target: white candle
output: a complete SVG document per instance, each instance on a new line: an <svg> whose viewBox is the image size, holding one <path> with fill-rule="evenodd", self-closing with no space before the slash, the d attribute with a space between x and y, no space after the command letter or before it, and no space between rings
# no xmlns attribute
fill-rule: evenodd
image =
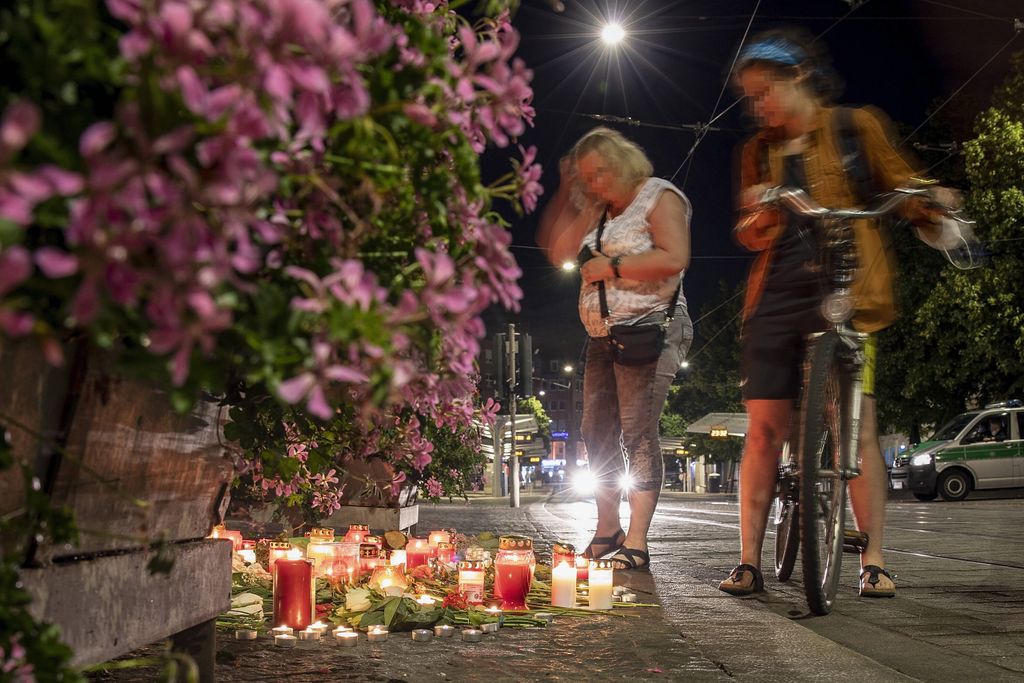
<svg viewBox="0 0 1024 683"><path fill-rule="evenodd" d="M389 630L378 627L374 627L368 632L367 637L369 642L385 642L388 638Z"/></svg>
<svg viewBox="0 0 1024 683"><path fill-rule="evenodd" d="M358 641L358 634L351 630L347 631L335 631L334 634L335 643L342 647L355 647Z"/></svg>
<svg viewBox="0 0 1024 683"><path fill-rule="evenodd" d="M589 605L591 609L602 610L612 609L613 604L613 567L610 561L590 561L589 566Z"/></svg>
<svg viewBox="0 0 1024 683"><path fill-rule="evenodd" d="M322 635L330 628L329 625L321 621L317 621L309 626L308 628L312 630L317 631Z"/></svg>
<svg viewBox="0 0 1024 683"><path fill-rule="evenodd" d="M298 639L294 636L287 634L279 634L274 637L275 645L281 647L295 647Z"/></svg>
<svg viewBox="0 0 1024 683"><path fill-rule="evenodd" d="M430 642L433 638L433 632L429 629L416 629L411 632L411 640L418 642Z"/></svg>
<svg viewBox="0 0 1024 683"><path fill-rule="evenodd" d="M254 629L235 629L235 638L238 640L256 640L258 636L258 631Z"/></svg>
<svg viewBox="0 0 1024 683"><path fill-rule="evenodd" d="M551 602L553 606L570 608L575 607L576 593L576 567L563 561L552 570Z"/></svg>
<svg viewBox="0 0 1024 683"><path fill-rule="evenodd" d="M435 625L434 630L435 635L440 638L444 638L451 637L456 629L453 626L445 624L443 625L438 624L440 625Z"/></svg>
<svg viewBox="0 0 1024 683"><path fill-rule="evenodd" d="M275 636L280 635L293 635L293 630L291 627L284 625L273 627L272 632Z"/></svg>

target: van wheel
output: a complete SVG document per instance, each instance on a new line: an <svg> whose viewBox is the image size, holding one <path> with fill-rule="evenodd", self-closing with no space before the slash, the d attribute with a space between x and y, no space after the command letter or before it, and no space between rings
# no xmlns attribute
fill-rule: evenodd
<svg viewBox="0 0 1024 683"><path fill-rule="evenodd" d="M914 496L917 500L926 502L935 500L937 498L938 494L934 492L930 493L913 493Z"/></svg>
<svg viewBox="0 0 1024 683"><path fill-rule="evenodd" d="M968 474L959 470L954 470L944 474L939 481L939 492L943 499L947 501L959 501L965 499L970 491L971 487L971 480Z"/></svg>

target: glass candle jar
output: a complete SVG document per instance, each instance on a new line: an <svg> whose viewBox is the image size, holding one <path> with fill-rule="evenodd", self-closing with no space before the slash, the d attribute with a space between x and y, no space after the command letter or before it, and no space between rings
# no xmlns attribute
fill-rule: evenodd
<svg viewBox="0 0 1024 683"><path fill-rule="evenodd" d="M576 558L577 580L583 582L587 581L589 577L589 559L581 555L577 555Z"/></svg>
<svg viewBox="0 0 1024 683"><path fill-rule="evenodd" d="M612 562L607 560L590 560L589 565L589 605L591 609L606 610L613 608L613 572L614 566Z"/></svg>
<svg viewBox="0 0 1024 683"><path fill-rule="evenodd" d="M536 562L531 539L517 536L506 536L499 539L499 550L494 560L495 574L495 596L502 599L501 609L508 611L522 611L527 609L526 598L531 585Z"/></svg>
<svg viewBox="0 0 1024 683"><path fill-rule="evenodd" d="M271 541L269 544L268 572L272 574L277 560L287 558L292 548L291 544L287 542Z"/></svg>
<svg viewBox="0 0 1024 683"><path fill-rule="evenodd" d="M558 566L561 562L565 562L569 565L574 567L576 555L575 548L573 545L565 543L554 543L552 546L552 556L551 565L552 569Z"/></svg>
<svg viewBox="0 0 1024 683"><path fill-rule="evenodd" d="M435 554L437 561L449 565L454 564L455 560L456 547L454 543L446 542L439 542L436 547Z"/></svg>
<svg viewBox="0 0 1024 683"><path fill-rule="evenodd" d="M483 604L485 589L485 573L482 561L464 561L459 563L458 589L466 598L468 603L476 605Z"/></svg>
<svg viewBox="0 0 1024 683"><path fill-rule="evenodd" d="M406 567L410 570L420 565L427 564L432 554L428 539L422 538L411 538L406 545Z"/></svg>
<svg viewBox="0 0 1024 683"><path fill-rule="evenodd" d="M362 543L359 547L359 577L371 574L377 567L382 565L381 552L379 548L373 543Z"/></svg>
<svg viewBox="0 0 1024 683"><path fill-rule="evenodd" d="M369 525L359 524L351 524L348 529L343 540L347 542L356 543L362 543L366 536L370 535Z"/></svg>

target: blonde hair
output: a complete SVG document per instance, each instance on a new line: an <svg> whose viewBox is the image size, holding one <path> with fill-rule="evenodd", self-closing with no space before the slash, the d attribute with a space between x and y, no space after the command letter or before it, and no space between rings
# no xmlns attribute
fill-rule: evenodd
<svg viewBox="0 0 1024 683"><path fill-rule="evenodd" d="M617 131L604 127L596 127L585 134L573 147L570 152L570 157L575 164L587 153L597 152L611 167L621 185L632 186L653 175L653 165L640 147Z"/></svg>

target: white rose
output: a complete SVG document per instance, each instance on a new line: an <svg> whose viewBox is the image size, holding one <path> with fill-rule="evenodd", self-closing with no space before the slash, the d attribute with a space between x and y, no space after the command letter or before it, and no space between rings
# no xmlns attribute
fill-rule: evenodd
<svg viewBox="0 0 1024 683"><path fill-rule="evenodd" d="M368 610L371 606L370 597L370 591L365 588L353 588L346 591L345 602L345 606L348 611L360 612Z"/></svg>

